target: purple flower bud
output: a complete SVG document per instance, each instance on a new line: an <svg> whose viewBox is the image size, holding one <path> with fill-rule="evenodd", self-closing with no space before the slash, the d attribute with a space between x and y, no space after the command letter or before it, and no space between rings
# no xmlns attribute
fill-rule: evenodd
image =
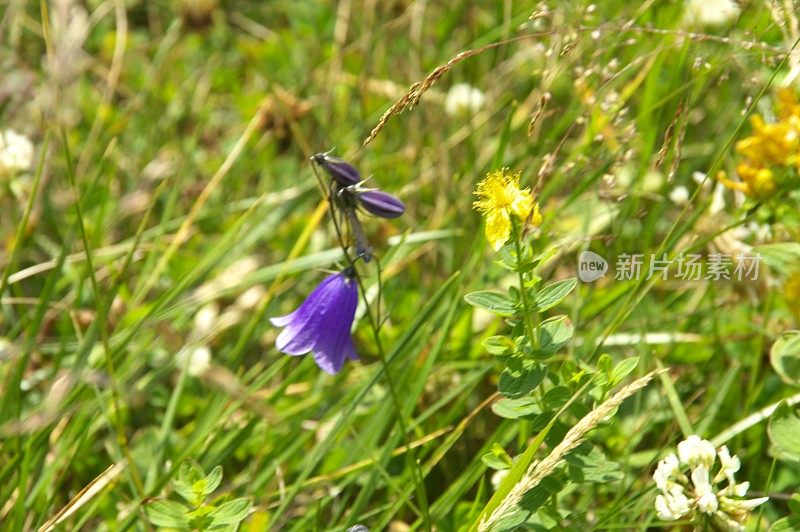
<svg viewBox="0 0 800 532"><path fill-rule="evenodd" d="M350 164L342 160L323 153L319 153L312 156L313 161L326 170L327 173L342 186L349 186L358 184L361 180L360 172Z"/></svg>
<svg viewBox="0 0 800 532"><path fill-rule="evenodd" d="M312 352L317 365L325 372L336 375L341 369L345 359L357 360L357 356L351 335L351 329L357 305L358 295L357 284L351 273L347 271L327 276L294 312L285 316L270 318L272 325L283 328L276 340L276 346L279 351L292 356L302 355Z"/></svg>
<svg viewBox="0 0 800 532"><path fill-rule="evenodd" d="M377 216L385 218L394 218L398 217L404 213L405 207L403 203L397 198L389 194L379 190L366 190L357 193L357 198L361 206L369 212Z"/></svg>

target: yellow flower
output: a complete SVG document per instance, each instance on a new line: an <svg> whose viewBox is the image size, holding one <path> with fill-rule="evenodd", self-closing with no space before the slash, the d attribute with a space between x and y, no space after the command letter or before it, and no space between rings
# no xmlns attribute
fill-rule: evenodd
<svg viewBox="0 0 800 532"><path fill-rule="evenodd" d="M519 186L521 173L512 173L506 168L489 173L477 186L475 193L479 198L474 204L475 208L485 214L486 220L485 234L487 239L495 251L499 250L510 237L512 225L511 216L515 216L522 221L529 221L534 225L539 225L542 219L538 206L534 201L528 188L521 190Z"/></svg>
<svg viewBox="0 0 800 532"><path fill-rule="evenodd" d="M772 124L766 124L760 116L755 116L750 120L754 130L753 135L740 141L736 144L736 150L751 162L759 166L778 165L789 165L796 162L800 146L800 133L798 129L798 117L792 116Z"/></svg>
<svg viewBox="0 0 800 532"><path fill-rule="evenodd" d="M786 119L792 116L800 116L800 104L797 99L794 90L788 87L783 87L778 92L777 110L778 114L781 119Z"/></svg>
<svg viewBox="0 0 800 532"><path fill-rule="evenodd" d="M762 168L751 166L745 163L742 163L737 166L737 172L743 182L740 187L734 187L740 189L746 194L754 198L764 198L769 196L776 190L776 183L774 174L772 170L768 168ZM723 183L732 188L729 184L723 181Z"/></svg>
<svg viewBox="0 0 800 532"><path fill-rule="evenodd" d="M744 158L736 167L741 182L731 181L723 177L720 181L727 187L742 191L753 198L762 199L773 195L783 183L800 169L800 105L792 89L781 89L778 94L776 107L778 119L775 123L768 123L760 116L756 115L751 118L752 134L736 143L736 151Z"/></svg>

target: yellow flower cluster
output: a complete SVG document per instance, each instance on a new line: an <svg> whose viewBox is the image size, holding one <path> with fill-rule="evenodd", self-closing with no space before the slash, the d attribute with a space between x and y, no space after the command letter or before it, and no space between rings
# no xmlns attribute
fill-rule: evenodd
<svg viewBox="0 0 800 532"><path fill-rule="evenodd" d="M474 204L475 208L484 214L486 219L485 235L487 239L495 251L499 250L509 239L512 227L512 215L522 222L528 222L534 225L539 225L542 220L538 205L534 201L529 188L520 190L520 172L512 173L506 168L489 173L477 186L475 193L479 198Z"/></svg>
<svg viewBox="0 0 800 532"><path fill-rule="evenodd" d="M756 115L751 118L753 133L736 144L736 151L744 158L737 166L737 172L742 181L736 182L727 179L723 173L719 177L720 181L730 188L739 190L756 199L761 199L769 196L775 192L787 175L795 175L800 168L800 105L793 90L788 88L779 90L777 105L778 121L769 124L760 116Z"/></svg>

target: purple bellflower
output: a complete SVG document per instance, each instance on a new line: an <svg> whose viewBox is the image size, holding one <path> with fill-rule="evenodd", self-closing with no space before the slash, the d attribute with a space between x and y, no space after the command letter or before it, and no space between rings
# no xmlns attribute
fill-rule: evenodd
<svg viewBox="0 0 800 532"><path fill-rule="evenodd" d="M330 275L321 282L295 311L285 316L270 318L272 325L283 328L276 340L276 346L279 351L292 356L303 355L312 352L317 365L324 371L333 375L340 371L346 358L352 360L358 359L352 339L351 330L358 299L358 288L353 272L348 268L342 272Z"/></svg>

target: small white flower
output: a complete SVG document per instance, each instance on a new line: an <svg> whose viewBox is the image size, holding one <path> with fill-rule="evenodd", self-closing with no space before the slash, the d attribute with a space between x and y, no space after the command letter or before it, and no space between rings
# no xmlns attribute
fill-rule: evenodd
<svg viewBox="0 0 800 532"><path fill-rule="evenodd" d="M482 108L485 102L485 96L483 92L476 88L466 83L460 83L452 86L448 92L445 101L445 110L448 115L453 116L461 116L473 114Z"/></svg>
<svg viewBox="0 0 800 532"><path fill-rule="evenodd" d="M674 453L670 453L664 460L660 461L654 474L653 478L658 488L663 491L667 491L671 482L669 478L676 475L680 472L678 458Z"/></svg>
<svg viewBox="0 0 800 532"><path fill-rule="evenodd" d="M686 23L693 26L721 26L732 21L739 15L740 9L738 5L732 0L688 0L686 4L685 19Z"/></svg>
<svg viewBox="0 0 800 532"><path fill-rule="evenodd" d="M210 368L211 356L211 350L206 346L198 346L193 348L183 349L177 354L177 363L179 368L185 366L188 375L195 377L200 376L206 372Z"/></svg>
<svg viewBox="0 0 800 532"><path fill-rule="evenodd" d="M723 446L718 450L718 455L721 465L721 473L728 481L729 485L734 485L735 481L734 474L739 471L741 464L738 456L731 456L727 446Z"/></svg>
<svg viewBox="0 0 800 532"><path fill-rule="evenodd" d="M734 495L738 497L744 497L749 489L750 483L747 481L735 485L732 490Z"/></svg>
<svg viewBox="0 0 800 532"><path fill-rule="evenodd" d="M714 214L721 212L725 209L726 203L724 195L726 188L719 182L714 189L712 196L712 200L710 205L708 209L709 213Z"/></svg>
<svg viewBox="0 0 800 532"><path fill-rule="evenodd" d="M0 173L22 171L26 171L31 168L33 161L33 145L28 138L10 129L0 132Z"/></svg>
<svg viewBox="0 0 800 532"><path fill-rule="evenodd" d="M697 498L698 509L703 512L712 515L716 512L719 506L717 498L714 492L713 487L709 479L709 470L701 465L693 470L691 476Z"/></svg>
<svg viewBox="0 0 800 532"><path fill-rule="evenodd" d="M660 519L665 520L675 520L679 519L688 513L691 509L689 500L686 496L682 487L678 485L673 485L670 489L662 494L657 496L655 505Z"/></svg>
<svg viewBox="0 0 800 532"><path fill-rule="evenodd" d="M703 439L696 435L690 435L687 439L679 443L677 447L680 461L692 467L699 465L704 465L707 469L711 467L716 457L716 451L712 443Z"/></svg>
<svg viewBox="0 0 800 532"><path fill-rule="evenodd" d="M501 469L503 470L498 470L493 473L490 480L493 488L496 492L502 482L506 477L511 469Z"/></svg>
<svg viewBox="0 0 800 532"><path fill-rule="evenodd" d="M749 512L758 506L768 501L770 497L759 497L761 498L747 499L746 500L740 499L725 499L725 505L727 510L733 512L741 511L742 512Z"/></svg>
<svg viewBox="0 0 800 532"><path fill-rule="evenodd" d="M212 331L219 317L219 309L216 303L209 303L198 310L194 317L194 330L196 335L200 337L205 337Z"/></svg>
<svg viewBox="0 0 800 532"><path fill-rule="evenodd" d="M669 194L669 199L677 205L684 205L687 203L690 196L688 189L684 186L675 186Z"/></svg>

